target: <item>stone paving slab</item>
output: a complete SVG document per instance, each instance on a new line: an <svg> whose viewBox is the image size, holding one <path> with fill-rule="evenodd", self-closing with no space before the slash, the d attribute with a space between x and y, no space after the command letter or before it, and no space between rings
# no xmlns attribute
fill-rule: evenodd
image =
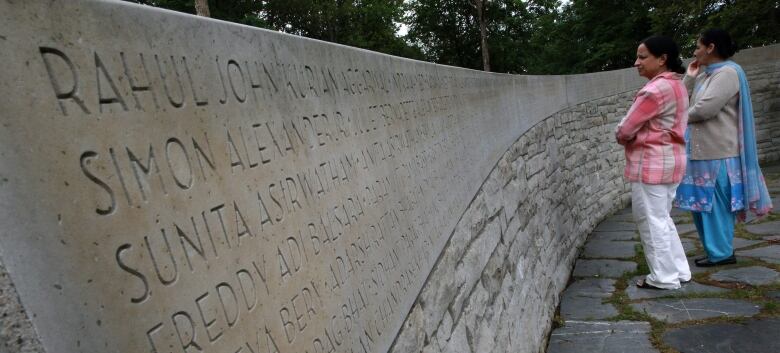
<svg viewBox="0 0 780 353"><path fill-rule="evenodd" d="M576 262L575 268L573 272L573 276L578 277L599 277L616 278L621 276L626 272L631 272L636 270L637 264L632 261L608 260L585 260L581 259Z"/></svg>
<svg viewBox="0 0 780 353"><path fill-rule="evenodd" d="M673 216L672 218L674 222L676 225L687 224L692 224L691 221L692 221L690 216L684 215L679 215L677 216Z"/></svg>
<svg viewBox="0 0 780 353"><path fill-rule="evenodd" d="M682 223L680 224L675 224L677 231L679 235L694 233L695 235L696 230L695 225L691 223Z"/></svg>
<svg viewBox="0 0 780 353"><path fill-rule="evenodd" d="M780 164L773 164L771 165L761 165L760 167L762 171L762 174L766 177L770 174L780 174Z"/></svg>
<svg viewBox="0 0 780 353"><path fill-rule="evenodd" d="M626 222L631 223L635 223L633 216L631 212L623 214L616 214L607 218L606 220L609 221Z"/></svg>
<svg viewBox="0 0 780 353"><path fill-rule="evenodd" d="M692 213L690 211L677 208L672 208L670 215L673 217L684 216L689 215Z"/></svg>
<svg viewBox="0 0 780 353"><path fill-rule="evenodd" d="M695 240L687 238L681 238L681 242L683 247L683 249L686 254L690 252L692 252L698 250L697 245L698 242Z"/></svg>
<svg viewBox="0 0 780 353"><path fill-rule="evenodd" d="M776 283L780 283L780 273L772 269L761 266L751 266L749 267L745 267L723 270L710 275L710 279L721 282L738 283L745 283L754 286L766 285Z"/></svg>
<svg viewBox="0 0 780 353"><path fill-rule="evenodd" d="M636 231L636 224L632 222L625 222L613 221L608 219L608 220L602 222L598 225L594 231Z"/></svg>
<svg viewBox="0 0 780 353"><path fill-rule="evenodd" d="M743 256L757 258L761 259L763 261L773 263L780 264L780 245L772 245L770 246L762 247L750 250L744 250L736 252L737 256Z"/></svg>
<svg viewBox="0 0 780 353"><path fill-rule="evenodd" d="M615 280L611 279L582 279L574 282L564 291L561 302L561 314L565 321L574 320L602 320L617 315L619 311L611 304L601 302L611 296L615 290Z"/></svg>
<svg viewBox="0 0 780 353"><path fill-rule="evenodd" d="M752 224L745 226L745 230L751 233L759 235L780 235L780 221L774 221L770 222Z"/></svg>
<svg viewBox="0 0 780 353"><path fill-rule="evenodd" d="M718 317L748 317L759 313L760 307L753 303L745 301L717 298L698 298L694 299L660 299L630 304L636 311L644 312L656 319L670 323L677 323L690 320L697 320Z"/></svg>
<svg viewBox="0 0 780 353"><path fill-rule="evenodd" d="M618 259L633 258L635 255L635 246L639 243L632 241L617 241L595 240L589 240L586 244L583 252L581 255L582 258L597 258Z"/></svg>
<svg viewBox="0 0 780 353"><path fill-rule="evenodd" d="M707 272L714 268L710 268L698 267L695 264L695 258L696 258L703 255L702 253L698 253L694 255L687 258L688 260L689 268L692 274L695 274Z"/></svg>
<svg viewBox="0 0 780 353"><path fill-rule="evenodd" d="M780 352L780 341L777 336L780 331L780 319L776 318L748 320L742 324L719 323L702 325L673 329L664 334L662 340L667 344L678 351L688 353L733 353L737 352L764 353L775 353Z"/></svg>
<svg viewBox="0 0 780 353"><path fill-rule="evenodd" d="M547 353L581 353L588 352L611 353L655 353L660 352L652 346L649 336L651 327L648 322L620 321L618 322L567 322L566 326L555 329L551 335Z"/></svg>
<svg viewBox="0 0 780 353"><path fill-rule="evenodd" d="M613 241L633 241L639 239L639 235L634 231L619 231L613 232L594 232L589 235L588 240L600 241L604 240Z"/></svg>
<svg viewBox="0 0 780 353"><path fill-rule="evenodd" d="M762 241L760 240L754 240L746 239L738 237L733 238L733 245L734 249L738 249L747 247L762 243Z"/></svg>
<svg viewBox="0 0 780 353"><path fill-rule="evenodd" d="M663 290L645 289L637 288L635 284L637 280L644 277L644 275L632 278L625 291L629 299L633 300L666 297L686 296L692 293L720 293L725 292L728 290L723 288L701 284L694 281L682 284L681 289L671 290Z"/></svg>

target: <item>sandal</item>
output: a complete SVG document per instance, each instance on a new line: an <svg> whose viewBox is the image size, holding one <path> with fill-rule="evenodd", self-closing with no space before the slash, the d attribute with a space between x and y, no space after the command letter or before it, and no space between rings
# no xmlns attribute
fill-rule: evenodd
<svg viewBox="0 0 780 353"><path fill-rule="evenodd" d="M664 288L657 287L651 284L647 283L645 279L641 280L637 280L635 283L636 287L638 288L647 289L660 290L664 290Z"/></svg>

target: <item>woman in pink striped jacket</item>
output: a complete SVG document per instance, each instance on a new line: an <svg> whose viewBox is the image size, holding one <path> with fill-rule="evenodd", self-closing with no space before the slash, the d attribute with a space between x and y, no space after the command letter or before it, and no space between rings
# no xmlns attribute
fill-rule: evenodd
<svg viewBox="0 0 780 353"><path fill-rule="evenodd" d="M686 156L684 135L687 124L688 94L679 74L684 72L677 45L669 37L653 36L642 41L637 50L637 58L634 64L640 75L650 80L636 95L634 102L626 115L617 126L616 135L617 142L625 147L626 164L625 176L632 186L632 203L633 215L638 227L650 274L635 284L640 288L663 289L679 289L682 282L691 281L691 272L680 239L670 213L676 190L685 172Z"/></svg>

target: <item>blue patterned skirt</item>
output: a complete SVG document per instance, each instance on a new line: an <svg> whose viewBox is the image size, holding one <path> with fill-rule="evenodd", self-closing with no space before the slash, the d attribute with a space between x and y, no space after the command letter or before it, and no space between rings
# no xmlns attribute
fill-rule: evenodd
<svg viewBox="0 0 780 353"><path fill-rule="evenodd" d="M695 212L711 212L716 180L721 167L727 168L731 191L731 211L736 212L745 208L741 162L738 156L724 159L712 160L688 160L686 172L676 192L674 207Z"/></svg>

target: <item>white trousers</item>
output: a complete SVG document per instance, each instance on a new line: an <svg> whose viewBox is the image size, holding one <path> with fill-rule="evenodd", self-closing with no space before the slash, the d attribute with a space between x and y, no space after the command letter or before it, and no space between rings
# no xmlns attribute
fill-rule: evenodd
<svg viewBox="0 0 780 353"><path fill-rule="evenodd" d="M651 273L646 278L647 283L660 288L671 289L681 288L680 281L687 281L691 279L691 274L687 259L678 234L670 214L675 194L678 184L664 184L654 185L639 183L632 183L632 204L633 216L637 224L646 259Z"/></svg>

